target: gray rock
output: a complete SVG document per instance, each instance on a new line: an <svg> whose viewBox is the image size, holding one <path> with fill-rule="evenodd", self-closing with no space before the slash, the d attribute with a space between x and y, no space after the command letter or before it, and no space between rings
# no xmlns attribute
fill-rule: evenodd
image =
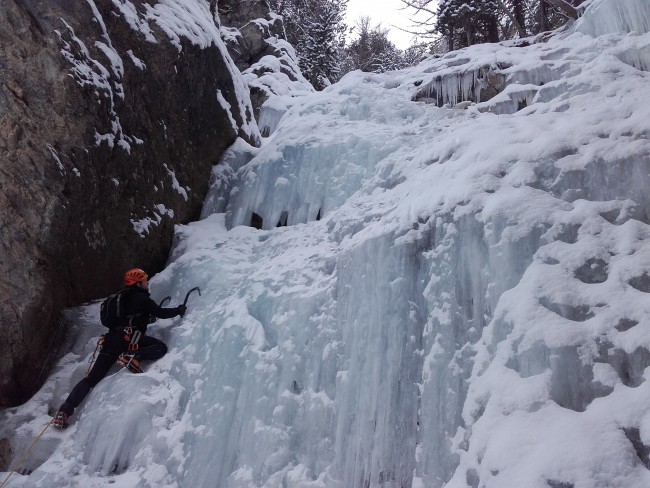
<svg viewBox="0 0 650 488"><path fill-rule="evenodd" d="M152 274L164 265L171 243L174 224L198 218L208 186L212 166L238 135L256 145L259 136L248 96L232 64L215 42L175 35L162 21L144 20L143 12L157 13L144 0L131 0L140 15L129 16L111 1L78 2L70 0L3 0L0 4L0 224L0 344L0 407L24 402L40 386L61 335L58 318L63 307L104 296L119 288L123 271L137 265ZM209 13L198 21L207 31L214 18Z"/></svg>
<svg viewBox="0 0 650 488"><path fill-rule="evenodd" d="M295 52L287 41L282 17L272 13L266 0L227 0L219 5L219 11L222 24L222 33L230 54L237 67L245 74L248 85L256 119L259 120L260 109L269 97L299 91L310 92L315 90L303 76L299 68ZM265 63L263 58L267 56L275 57L279 62ZM265 77L268 73L274 79L273 83L268 83Z"/></svg>
<svg viewBox="0 0 650 488"><path fill-rule="evenodd" d="M253 20L267 17L270 12L270 8L269 3L265 0L223 0L219 2L219 15L223 24L235 28L241 28Z"/></svg>
<svg viewBox="0 0 650 488"><path fill-rule="evenodd" d="M11 445L8 439L4 438L0 438L0 471L8 471L12 453Z"/></svg>

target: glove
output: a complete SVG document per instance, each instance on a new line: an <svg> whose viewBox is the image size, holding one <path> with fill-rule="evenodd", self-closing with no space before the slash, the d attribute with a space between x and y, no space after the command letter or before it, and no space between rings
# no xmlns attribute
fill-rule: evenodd
<svg viewBox="0 0 650 488"><path fill-rule="evenodd" d="M185 314L187 309L186 305L185 305L182 304L177 307L178 316L179 314L182 318Z"/></svg>

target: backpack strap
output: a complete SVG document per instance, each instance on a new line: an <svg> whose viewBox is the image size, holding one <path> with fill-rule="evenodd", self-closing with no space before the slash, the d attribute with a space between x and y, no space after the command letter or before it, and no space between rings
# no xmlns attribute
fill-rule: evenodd
<svg viewBox="0 0 650 488"><path fill-rule="evenodd" d="M122 318L122 300L124 293L128 290L126 289L119 291L116 297L116 304L117 316L118 318Z"/></svg>
<svg viewBox="0 0 650 488"><path fill-rule="evenodd" d="M122 301L125 296L128 296L134 293L134 291L130 286L118 292L117 301L117 309L119 318L123 318L128 320L128 325L125 327L132 327L132 322L135 317L140 314L134 314L130 315L122 314L123 309L122 306Z"/></svg>
<svg viewBox="0 0 650 488"><path fill-rule="evenodd" d="M122 312L122 301L125 296L128 296L132 294L134 290L132 288L128 287L123 289L118 292L116 297L117 301L117 311L118 317L122 318L123 317ZM125 318L129 318L128 314Z"/></svg>

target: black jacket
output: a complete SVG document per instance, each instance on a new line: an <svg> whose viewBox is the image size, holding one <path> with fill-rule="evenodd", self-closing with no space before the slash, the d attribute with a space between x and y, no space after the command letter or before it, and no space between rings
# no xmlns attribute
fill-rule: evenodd
<svg viewBox="0 0 650 488"><path fill-rule="evenodd" d="M150 296L148 291L134 285L127 290L129 290L124 298L124 312L127 317L132 317L130 322L131 326L145 333L147 329L148 324L154 322L156 318L171 318L180 315L179 307L167 308L160 307Z"/></svg>

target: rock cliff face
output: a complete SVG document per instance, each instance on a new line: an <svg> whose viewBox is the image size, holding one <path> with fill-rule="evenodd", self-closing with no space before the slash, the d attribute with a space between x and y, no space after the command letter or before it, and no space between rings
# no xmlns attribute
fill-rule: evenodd
<svg viewBox="0 0 650 488"><path fill-rule="evenodd" d="M283 18L273 13L265 0L228 0L219 4L219 12L222 24L221 32L232 59L243 74L248 85L256 119L260 121L261 108L272 95L294 95L316 91L300 71L296 54L293 47L286 41Z"/></svg>
<svg viewBox="0 0 650 488"><path fill-rule="evenodd" d="M3 0L0 4L0 345L0 407L18 404L30 397L47 373L47 364L64 328L58 317L63 307L107 295L119 287L124 270L137 266L154 273L165 263L175 224L198 217L213 167L223 152L238 136L255 145L259 137L248 90L220 38L215 6L204 0L195 3L93 0L82 2L67 0Z"/></svg>

